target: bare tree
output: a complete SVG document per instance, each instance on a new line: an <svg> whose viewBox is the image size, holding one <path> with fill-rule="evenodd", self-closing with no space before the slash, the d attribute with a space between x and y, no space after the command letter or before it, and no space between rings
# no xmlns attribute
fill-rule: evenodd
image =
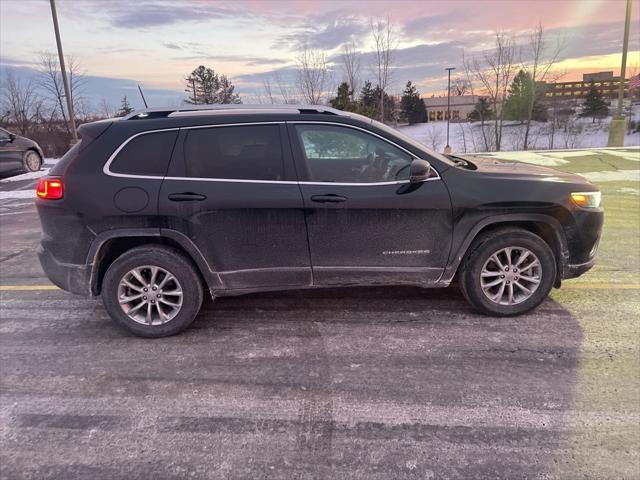
<svg viewBox="0 0 640 480"><path fill-rule="evenodd" d="M515 57L515 46L512 40L502 33L498 32L495 35L495 44L492 50L483 52L480 59L476 56L469 58L463 56L463 61L468 78L480 84L481 88L486 94L490 101L494 116L493 146L496 151L501 150L502 130L504 119L504 110L502 106L507 96L509 87L513 78L516 69L514 61Z"/></svg>
<svg viewBox="0 0 640 480"><path fill-rule="evenodd" d="M356 51L357 45L353 40L346 43L343 47L342 59L345 77L347 83L350 91L351 101L354 102L359 89L360 73L361 64L360 63L360 54Z"/></svg>
<svg viewBox="0 0 640 480"><path fill-rule="evenodd" d="M440 151L440 147L443 146L443 135L438 125L432 124L426 128L424 140L426 144L431 147L435 151Z"/></svg>
<svg viewBox="0 0 640 480"><path fill-rule="evenodd" d="M298 87L303 100L307 103L313 105L320 105L327 89L329 78L329 68L326 53L319 50L313 50L305 47L297 59Z"/></svg>
<svg viewBox="0 0 640 480"><path fill-rule="evenodd" d="M55 105L54 112L58 109L68 131L70 133L66 110L66 102L62 78L59 66L58 56L50 52L42 52L40 55L40 63L38 71L40 75L38 85L45 91L49 101ZM70 95L75 109L79 111L83 109L81 93L86 81L85 77L80 64L74 57L68 57L66 61L69 78Z"/></svg>
<svg viewBox="0 0 640 480"><path fill-rule="evenodd" d="M452 81L450 93L453 96L462 96L466 94L471 91L471 84L469 80L466 76L458 76Z"/></svg>
<svg viewBox="0 0 640 480"><path fill-rule="evenodd" d="M115 110L110 102L104 97L102 97L98 105L98 114L104 118L111 118L115 116Z"/></svg>
<svg viewBox="0 0 640 480"><path fill-rule="evenodd" d="M393 26L388 18L385 20L372 20L370 25L371 29L371 33L374 43L374 63L373 67L379 89L380 87L379 109L380 121L384 122L385 117L384 106L384 99L386 91L392 80L392 75L393 53L397 47L396 35Z"/></svg>
<svg viewBox="0 0 640 480"><path fill-rule="evenodd" d="M559 38L554 47L550 48L545 37L545 30L540 22L537 27L531 32L527 52L530 56L530 60L528 64L523 65L524 69L529 72L531 79L531 85L529 89L530 96L528 104L527 117L523 143L523 151L528 149L531 122L535 103L540 93L540 83L546 81L553 66L558 62L564 46L562 41Z"/></svg>
<svg viewBox="0 0 640 480"><path fill-rule="evenodd" d="M292 89L292 88L287 85L283 80L277 71L274 76L274 80L275 82L283 102L283 103L288 104L296 101L296 95Z"/></svg>
<svg viewBox="0 0 640 480"><path fill-rule="evenodd" d="M262 83L263 85L263 89L266 97L268 101L268 103L275 104L276 102L273 93L272 84L271 86L271 81L269 78L265 78Z"/></svg>
<svg viewBox="0 0 640 480"><path fill-rule="evenodd" d="M7 72L2 87L2 96L1 100L3 115L7 121L13 123L21 135L28 135L34 131L38 121L42 115L43 111L43 99L38 95L36 86L32 81L22 82L15 77L11 72Z"/></svg>

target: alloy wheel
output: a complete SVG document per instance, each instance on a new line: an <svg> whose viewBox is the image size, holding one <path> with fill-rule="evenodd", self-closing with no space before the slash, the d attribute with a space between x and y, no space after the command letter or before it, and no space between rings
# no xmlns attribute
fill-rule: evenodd
<svg viewBox="0 0 640 480"><path fill-rule="evenodd" d="M542 277L542 268L540 260L531 250L523 247L507 247L494 252L483 265L480 276L481 287L485 296L494 303L502 305L514 305L524 302L532 296L540 284Z"/></svg>
<svg viewBox="0 0 640 480"><path fill-rule="evenodd" d="M162 325L172 320L181 310L183 301L183 292L180 283L172 273L161 267L149 265L132 269L123 276L118 287L118 301L124 313L131 319L138 323L146 325Z"/></svg>

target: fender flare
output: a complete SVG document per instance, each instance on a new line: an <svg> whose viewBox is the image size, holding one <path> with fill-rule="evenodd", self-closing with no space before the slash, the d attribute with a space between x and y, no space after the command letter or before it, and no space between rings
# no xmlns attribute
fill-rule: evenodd
<svg viewBox="0 0 640 480"><path fill-rule="evenodd" d="M108 241L120 238L151 237L158 239L167 238L178 244L195 264L204 278L210 290L223 288L223 284L216 270L212 269L201 251L189 237L182 233L174 230L154 228L128 228L124 229L117 229L102 232L96 235L92 242L88 253L86 262L91 271L90 278L90 288L95 295L97 291L98 275L98 269L100 262L102 250L105 245Z"/></svg>
<svg viewBox="0 0 640 480"><path fill-rule="evenodd" d="M451 257L438 283L449 284L452 280L467 252L472 243L481 231L488 226L498 225L503 223L522 222L528 222L543 223L549 225L554 236L559 252L557 260L558 264L558 278L562 278L562 274L569 259L569 252L568 245L564 231L559 221L551 216L542 214L526 213L513 213L507 214L492 215L484 218L477 222L467 234L462 242L455 255Z"/></svg>

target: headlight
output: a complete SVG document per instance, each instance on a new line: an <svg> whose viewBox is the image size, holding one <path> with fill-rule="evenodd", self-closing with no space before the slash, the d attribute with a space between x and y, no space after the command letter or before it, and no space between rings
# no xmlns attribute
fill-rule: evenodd
<svg viewBox="0 0 640 480"><path fill-rule="evenodd" d="M599 208L601 201L601 191L594 191L592 192L577 192L571 193L571 197L574 203L579 206L585 208Z"/></svg>

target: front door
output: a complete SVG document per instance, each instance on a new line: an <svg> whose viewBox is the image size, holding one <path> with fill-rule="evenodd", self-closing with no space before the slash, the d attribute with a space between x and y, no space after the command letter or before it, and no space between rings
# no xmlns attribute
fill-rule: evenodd
<svg viewBox="0 0 640 480"><path fill-rule="evenodd" d="M9 132L3 129L0 129L0 172L5 172L17 170L23 168L23 163L22 159L23 153L21 149L16 145Z"/></svg>
<svg viewBox="0 0 640 480"><path fill-rule="evenodd" d="M437 281L443 272L449 252L452 234L451 205L447 189L435 170L429 179L419 183L409 183L409 166L414 157L411 153L381 137L361 128L344 124L291 122L288 127L294 150L304 203L314 281L318 285L337 285L369 283L428 284Z"/></svg>
<svg viewBox="0 0 640 480"><path fill-rule="evenodd" d="M224 289L244 289L311 285L311 273L302 200L293 169L291 155L284 124L262 123L185 128L181 130L167 175L162 184L159 202L159 214L165 218L164 228L187 234L200 250L212 269L217 272Z"/></svg>

